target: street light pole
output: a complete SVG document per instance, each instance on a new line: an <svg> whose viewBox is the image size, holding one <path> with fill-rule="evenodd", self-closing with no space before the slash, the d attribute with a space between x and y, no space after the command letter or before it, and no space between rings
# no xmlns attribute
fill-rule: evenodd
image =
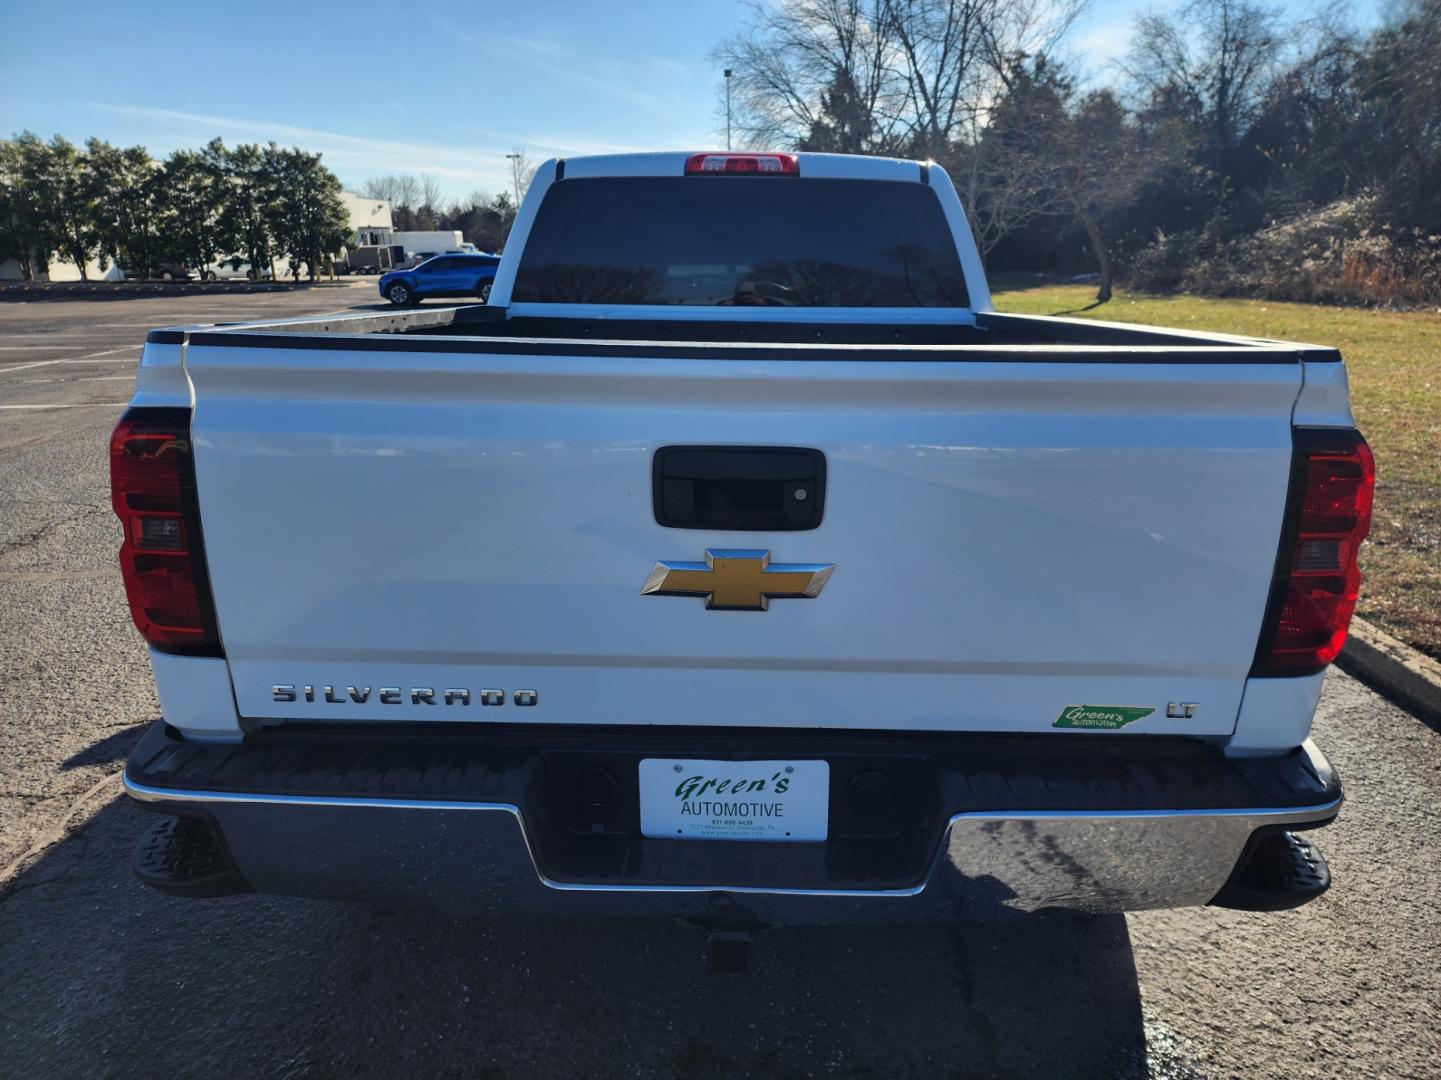
<svg viewBox="0 0 1441 1080"><path fill-rule="evenodd" d="M523 155L520 151L504 155L511 163L513 178L513 188L515 196L515 204L518 209L520 203L519 180L519 161Z"/></svg>
<svg viewBox="0 0 1441 1080"><path fill-rule="evenodd" d="M724 69L724 74L726 93L726 113L727 125L726 148L728 152L732 149L731 122L731 81L733 73L733 69Z"/></svg>

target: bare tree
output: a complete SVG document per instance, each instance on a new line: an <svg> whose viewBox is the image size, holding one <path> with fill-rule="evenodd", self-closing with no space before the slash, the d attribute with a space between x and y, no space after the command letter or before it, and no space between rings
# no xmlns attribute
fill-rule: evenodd
<svg viewBox="0 0 1441 1080"><path fill-rule="evenodd" d="M418 190L416 197L415 213L416 217L415 228L422 230L433 230L439 228L439 222L443 215L443 194L439 183L433 174L423 173L417 178Z"/></svg>
<svg viewBox="0 0 1441 1080"><path fill-rule="evenodd" d="M1392 26L1385 27L1372 42L1372 54L1360 71L1369 114L1352 150L1368 147L1388 202L1388 214L1424 224L1427 235L1441 231L1441 61L1441 0L1408 0L1397 12Z"/></svg>
<svg viewBox="0 0 1441 1080"><path fill-rule="evenodd" d="M1281 61L1284 45L1274 12L1244 0L1192 0L1173 18L1151 14L1138 18L1133 45L1123 67L1142 92L1148 96L1169 95L1191 113L1191 120L1206 131L1213 166L1224 182L1233 170L1235 149L1258 112Z"/></svg>
<svg viewBox="0 0 1441 1080"><path fill-rule="evenodd" d="M399 232L426 227L418 224L424 207L429 204L425 201L427 190L433 191L437 204L440 197L438 186L430 176L420 179L411 174L391 174L367 179L361 187L361 193L368 198L384 199L391 203L393 224ZM422 180L432 185L428 190Z"/></svg>
<svg viewBox="0 0 1441 1080"><path fill-rule="evenodd" d="M938 159L952 167L983 251L1051 206L1046 187L1050 166L1032 140L984 138L997 104L1011 89L1016 72L1032 59L1051 50L1085 6L1087 0L779 0L774 5L753 5L753 27L717 48L713 58L733 70L741 143L857 153L901 154ZM1002 158L991 169L987 156Z"/></svg>
<svg viewBox="0 0 1441 1080"><path fill-rule="evenodd" d="M718 46L712 59L734 71L735 127L740 144L756 147L798 146L827 124L827 97L838 92L865 118L863 133L850 148L855 152L886 153L900 148L905 130L903 86L898 77L896 46L889 33L888 0L783 0L773 5L751 0L752 27Z"/></svg>
<svg viewBox="0 0 1441 1080"><path fill-rule="evenodd" d="M420 194L420 183L413 174L399 174L394 177L395 183L395 197L393 201L393 211L398 212L396 225L403 231L417 228L416 220Z"/></svg>
<svg viewBox="0 0 1441 1080"><path fill-rule="evenodd" d="M884 16L903 60L900 69L906 104L907 142L912 153L929 158L942 156L961 131L974 132L998 85L999 70L992 61L1006 46L989 39L1000 31L996 21L1000 0L885 0Z"/></svg>
<svg viewBox="0 0 1441 1080"><path fill-rule="evenodd" d="M1066 103L1071 84L1056 67L1041 58L1031 63L1008 63L1002 92L986 108L984 126L978 128L972 140L962 140L949 146L939 157L960 181L975 238L984 259L1001 239L1044 215L1065 212L1068 208L1058 184L1056 144L1066 125Z"/></svg>
<svg viewBox="0 0 1441 1080"><path fill-rule="evenodd" d="M775 4L752 3L752 27L716 48L712 59L732 70L737 129L746 144L799 146L819 130L830 133L824 141L861 153L906 153L937 156L962 134L975 135L1013 64L1053 48L1088 0L780 0Z"/></svg>
<svg viewBox="0 0 1441 1080"><path fill-rule="evenodd" d="M506 156L511 168L512 176L512 192L515 198L515 206L519 206L531 184L538 168L538 164L531 161L523 147L516 145Z"/></svg>
<svg viewBox="0 0 1441 1080"><path fill-rule="evenodd" d="M395 199L397 178L391 175L376 177L369 177L360 187L360 194L367 198L389 201L394 205Z"/></svg>
<svg viewBox="0 0 1441 1080"><path fill-rule="evenodd" d="M1044 147L1023 133L989 133L1000 101L1035 108L1034 89L1027 81L1026 71L1044 69L1046 58L1085 7L1087 0L886 0L889 17L905 57L904 74L911 120L909 152L945 162L953 173L983 255L1009 233L1053 209L1050 168Z"/></svg>
<svg viewBox="0 0 1441 1080"><path fill-rule="evenodd" d="M1097 302L1106 302L1112 298L1113 266L1110 249L1101 224L1131 206L1140 190L1159 173L1176 164L1176 143L1145 147L1138 128L1130 123L1125 109L1111 90L1103 89L1089 93L1063 117L1053 143L1058 175L1057 189L1068 210L1084 228L1098 272Z"/></svg>
<svg viewBox="0 0 1441 1080"><path fill-rule="evenodd" d="M499 251L503 246L515 217L515 206L508 191L495 196L478 188L464 199L444 218L441 227L461 230L467 239L486 251Z"/></svg>
<svg viewBox="0 0 1441 1080"><path fill-rule="evenodd" d="M1055 56L1065 36L1085 12L1090 0L1005 0L994 5L987 27L986 42L989 63L1003 82L1007 82L1007 73L1024 60Z"/></svg>

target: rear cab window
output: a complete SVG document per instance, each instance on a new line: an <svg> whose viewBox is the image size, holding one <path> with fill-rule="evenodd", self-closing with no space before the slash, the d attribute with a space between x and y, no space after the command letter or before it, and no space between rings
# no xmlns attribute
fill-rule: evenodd
<svg viewBox="0 0 1441 1080"><path fill-rule="evenodd" d="M957 251L939 200L929 186L916 182L837 179L683 176L586 178L559 180L546 194L524 246L512 296L514 302L588 304L785 307L967 307L969 302Z"/></svg>

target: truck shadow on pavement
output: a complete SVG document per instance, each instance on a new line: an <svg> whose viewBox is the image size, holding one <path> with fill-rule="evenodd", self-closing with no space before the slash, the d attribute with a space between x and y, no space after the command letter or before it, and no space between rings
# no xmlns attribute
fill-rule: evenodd
<svg viewBox="0 0 1441 1080"><path fill-rule="evenodd" d="M0 1073L45 1077L191 1075L213 1077L650 1076L688 1079L836 1075L852 1077L1147 1076L1146 1049L1135 970L1124 917L1053 914L951 928L774 930L758 936L751 973L738 978L708 974L702 933L670 922L486 923L356 905L254 896L198 901L161 896L142 887L128 871L134 840L151 819L119 797L34 863L0 897Z"/></svg>
<svg viewBox="0 0 1441 1080"><path fill-rule="evenodd" d="M64 761L61 766L62 771L88 766L123 762L153 721L147 720L139 723L128 725L93 743Z"/></svg>

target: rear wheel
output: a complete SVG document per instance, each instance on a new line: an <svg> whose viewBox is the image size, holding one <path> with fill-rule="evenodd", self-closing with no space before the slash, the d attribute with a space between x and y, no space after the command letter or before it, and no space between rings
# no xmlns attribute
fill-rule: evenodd
<svg viewBox="0 0 1441 1080"><path fill-rule="evenodd" d="M406 306L414 302L414 297L410 288L402 282L394 282L387 287L386 298L395 306Z"/></svg>
<svg viewBox="0 0 1441 1080"><path fill-rule="evenodd" d="M492 280L486 280L479 285L477 292L482 303L488 303L489 297L491 292L492 284Z"/></svg>
<svg viewBox="0 0 1441 1080"><path fill-rule="evenodd" d="M170 270L166 270L161 273L161 280L167 282L173 282L175 279L174 275Z"/></svg>

